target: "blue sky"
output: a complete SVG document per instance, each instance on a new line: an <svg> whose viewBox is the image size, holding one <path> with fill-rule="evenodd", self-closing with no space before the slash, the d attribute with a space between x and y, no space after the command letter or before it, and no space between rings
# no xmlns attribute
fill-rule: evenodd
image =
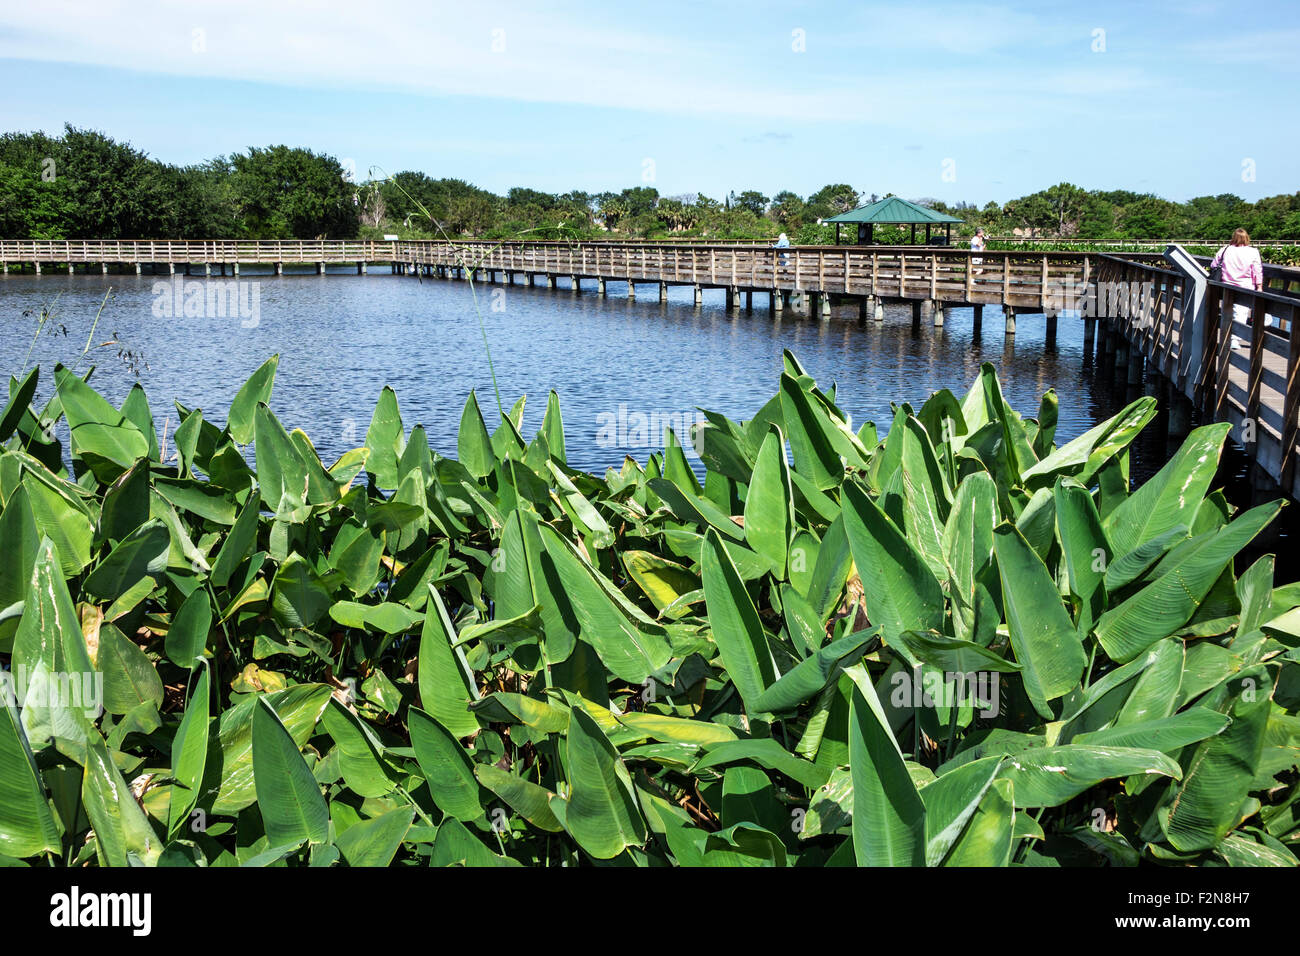
<svg viewBox="0 0 1300 956"><path fill-rule="evenodd" d="M1300 8L1292 2L942 3L660 2L318 2L310 5L224 0L220 3L98 0L41 2L0 8L0 88L7 90L2 129L59 131L65 121L102 130L166 161L185 164L259 144L304 145L351 161L361 174L411 168L466 179L497 192L521 184L552 191L616 189L650 182L666 195L788 188L805 195L830 182L847 182L863 191L976 202L1003 201L1064 180L1090 188L1129 188L1175 199L1229 192L1251 199L1300 189L1300 130L1295 123L1294 92L1300 73Z"/></svg>

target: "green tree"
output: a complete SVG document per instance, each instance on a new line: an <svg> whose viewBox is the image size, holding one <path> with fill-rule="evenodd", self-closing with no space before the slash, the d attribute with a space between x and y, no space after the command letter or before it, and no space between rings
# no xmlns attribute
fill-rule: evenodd
<svg viewBox="0 0 1300 956"><path fill-rule="evenodd" d="M800 196L790 191L781 191L776 194L767 213L787 232L796 229L801 225L806 214L806 205Z"/></svg>
<svg viewBox="0 0 1300 956"><path fill-rule="evenodd" d="M746 190L736 197L734 204L740 208L749 211L755 216L764 216L770 198L760 192L753 190Z"/></svg>
<svg viewBox="0 0 1300 956"><path fill-rule="evenodd" d="M606 192L599 199L598 213L606 228L612 230L617 229L619 224L631 213L626 201L620 196Z"/></svg>
<svg viewBox="0 0 1300 956"><path fill-rule="evenodd" d="M257 238L295 238L302 239L351 238L358 234L356 187L345 176L341 164L333 157L317 154L307 149L279 145L261 149L254 147L246 154L234 154L231 158L235 194L250 236Z"/></svg>
<svg viewBox="0 0 1300 956"><path fill-rule="evenodd" d="M860 197L858 192L847 184L831 184L822 188L808 198L805 218L813 219L826 218L852 210L858 206Z"/></svg>

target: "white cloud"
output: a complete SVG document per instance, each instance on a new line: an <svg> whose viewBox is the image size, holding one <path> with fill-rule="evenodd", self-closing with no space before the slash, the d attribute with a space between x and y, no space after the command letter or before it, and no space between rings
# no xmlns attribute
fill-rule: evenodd
<svg viewBox="0 0 1300 956"><path fill-rule="evenodd" d="M831 122L889 133L933 126L952 136L1031 129L1046 116L1084 105L1077 98L1141 90L1148 82L1137 69L1042 69L1042 46L1062 41L1032 15L1009 7L948 3L925 7L888 5L846 12L842 31L810 26L808 54L788 52L789 25L809 10L786 4L758 8L729 35L714 20L697 26L687 8L658 8L655 20L587 8L572 0L533 5L398 2L379 7L338 0L292 5L249 0L189 3L50 0L0 9L0 57L122 68L166 75L223 78L298 87L408 93L630 109L661 114L736 118L761 127ZM750 7L735 6L730 12L711 11L725 26ZM907 61L923 49L948 55ZM972 68L970 58L983 55L990 61ZM195 51L195 31L201 31L202 51ZM899 71L899 57L916 67Z"/></svg>

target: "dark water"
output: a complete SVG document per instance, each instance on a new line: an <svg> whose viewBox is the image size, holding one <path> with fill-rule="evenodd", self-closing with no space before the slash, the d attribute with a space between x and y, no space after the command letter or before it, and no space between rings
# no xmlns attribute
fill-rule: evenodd
<svg viewBox="0 0 1300 956"><path fill-rule="evenodd" d="M147 391L159 429L176 427L175 399L219 422L246 377L274 352L282 355L271 406L287 427L303 427L327 464L362 441L382 385L395 388L406 428L423 423L435 450L453 456L462 406L472 388L493 428L495 400L478 317L482 315L504 406L527 394L523 433L530 436L540 423L550 388L560 393L570 463L597 472L620 464L625 453L643 461L653 448L639 442L635 415L662 421L694 421L697 405L745 420L777 391L782 349L789 348L824 387L837 383L839 402L856 424L874 420L883 436L891 419L890 401L919 405L939 387L963 394L986 361L997 367L1005 398L1025 416L1036 416L1041 394L1053 386L1059 395L1058 445L1113 414L1140 393L1096 372L1083 350L1083 322L1062 315L1055 346L1048 345L1042 316L1020 316L1016 336L1005 336L999 309L986 306L982 334L974 334L971 309L949 309L945 327L913 329L908 306L888 306L885 322L858 325L856 306L837 307L828 322L767 311L767 295L754 294L754 312L727 315L721 290L706 290L704 306L695 309L690 288L670 289L668 303L658 304L651 285L630 302L621 283L610 283L610 295L478 283L476 300L468 283L390 275L385 267L370 274L241 276L242 304L227 302L223 313L185 315L187 296L202 299L210 285L200 278L122 275L10 275L0 278L0 371L15 373L37 361L48 371L55 361L97 366L91 382L117 405L138 378ZM1132 475L1140 481L1164 464L1170 452L1163 412L1133 446ZM1219 481L1241 506L1277 494L1251 477L1243 455L1226 453ZM91 341L96 346L86 360L78 358L105 294L110 293ZM33 334L42 308L53 314L33 346ZM124 349L140 357L130 365L117 355Z"/></svg>

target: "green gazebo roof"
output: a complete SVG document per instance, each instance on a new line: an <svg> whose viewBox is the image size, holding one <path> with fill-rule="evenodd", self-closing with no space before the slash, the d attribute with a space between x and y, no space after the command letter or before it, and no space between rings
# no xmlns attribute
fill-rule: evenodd
<svg viewBox="0 0 1300 956"><path fill-rule="evenodd" d="M959 223L963 221L898 197L888 197L874 203L822 220L825 223L911 224Z"/></svg>

